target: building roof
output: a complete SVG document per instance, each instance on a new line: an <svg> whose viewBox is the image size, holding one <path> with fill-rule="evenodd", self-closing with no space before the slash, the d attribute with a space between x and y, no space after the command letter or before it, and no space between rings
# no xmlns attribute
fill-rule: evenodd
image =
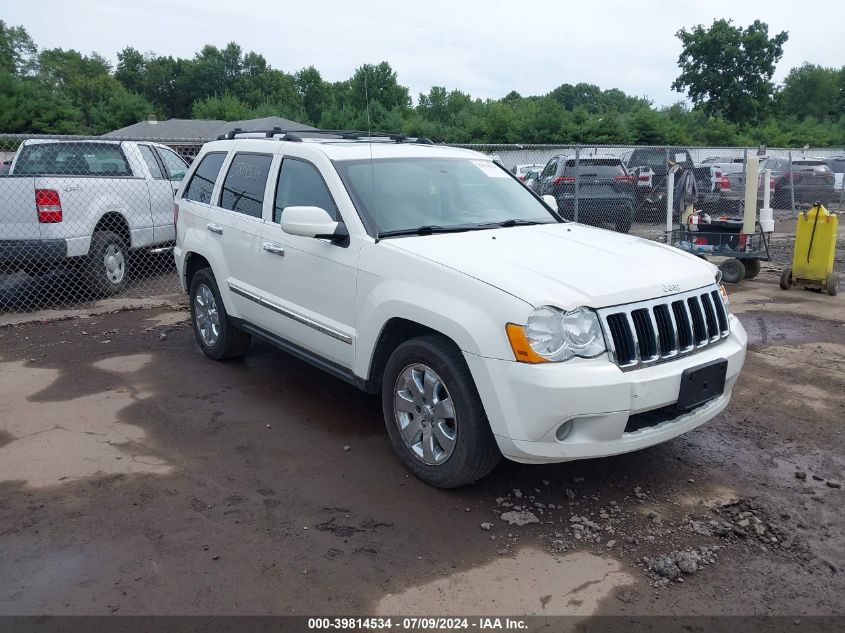
<svg viewBox="0 0 845 633"><path fill-rule="evenodd" d="M280 117L265 117L261 118L227 122L220 120L190 119L178 119L174 118L163 121L144 121L103 134L106 138L125 138L155 140L195 140L208 141L235 128L240 128L244 131L262 131L278 127L287 130L313 130L313 127Z"/></svg>

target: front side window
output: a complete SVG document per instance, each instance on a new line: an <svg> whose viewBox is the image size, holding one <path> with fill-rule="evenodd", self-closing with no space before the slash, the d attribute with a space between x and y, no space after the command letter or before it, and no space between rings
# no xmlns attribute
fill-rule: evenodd
<svg viewBox="0 0 845 633"><path fill-rule="evenodd" d="M144 161L154 179L163 179L164 177L160 166L151 148L146 145L140 145L138 146Z"/></svg>
<svg viewBox="0 0 845 633"><path fill-rule="evenodd" d="M557 159L551 159L546 165L541 174L541 177L545 178L552 175L555 171L557 164Z"/></svg>
<svg viewBox="0 0 845 633"><path fill-rule="evenodd" d="M262 217L262 211L266 184L272 159L272 155L239 153L234 156L223 184L220 202L221 207L235 212L258 218Z"/></svg>
<svg viewBox="0 0 845 633"><path fill-rule="evenodd" d="M158 147L156 150L164 165L168 175L168 179L172 181L181 181L184 177L187 170L187 166L184 160L177 154L171 150Z"/></svg>
<svg viewBox="0 0 845 633"><path fill-rule="evenodd" d="M273 220L278 223L285 208L292 206L313 206L323 208L336 222L339 218L336 205L322 177L314 166L301 160L286 158L282 164L278 182L274 207Z"/></svg>
<svg viewBox="0 0 845 633"><path fill-rule="evenodd" d="M467 230L489 228L504 222L553 223L558 221L551 211L518 181L510 177L506 170L488 160L456 158L396 158L398 159L337 161L335 165L359 210L380 235L391 232L416 230L422 227L433 227L437 230Z"/></svg>
<svg viewBox="0 0 845 633"><path fill-rule="evenodd" d="M210 203L216 181L226 156L225 152L215 152L204 155L183 194L183 198L203 203Z"/></svg>

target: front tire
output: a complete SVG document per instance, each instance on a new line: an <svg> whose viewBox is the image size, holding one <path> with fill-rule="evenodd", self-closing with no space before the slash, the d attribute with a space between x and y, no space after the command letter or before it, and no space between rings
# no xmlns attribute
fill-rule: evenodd
<svg viewBox="0 0 845 633"><path fill-rule="evenodd" d="M405 342L394 351L387 363L382 382L382 404L387 431L394 450L402 463L417 477L429 485L440 488L455 488L483 478L495 468L501 457L471 374L461 353L452 342L438 335L425 335Z"/></svg>
<svg viewBox="0 0 845 633"><path fill-rule="evenodd" d="M745 277L746 271L743 262L735 258L727 258L719 267L722 273L722 280L727 283L738 283Z"/></svg>
<svg viewBox="0 0 845 633"><path fill-rule="evenodd" d="M761 269L761 263L759 259L749 259L744 262L745 272L744 279L752 279L756 277L760 273Z"/></svg>
<svg viewBox="0 0 845 633"><path fill-rule="evenodd" d="M197 342L205 355L212 360L223 360L241 356L247 352L251 338L249 334L235 327L228 315L222 300L213 274L210 268L205 268L196 272L192 278L189 295L191 322Z"/></svg>
<svg viewBox="0 0 845 633"><path fill-rule="evenodd" d="M92 237L89 252L84 263L84 274L87 285L97 296L110 296L119 294L125 290L128 282L127 268L128 258L128 249L122 238L117 234L111 231L96 231Z"/></svg>
<svg viewBox="0 0 845 633"><path fill-rule="evenodd" d="M792 287L793 281L792 275L792 271L791 267L788 267L782 271L779 282L780 288L784 290L788 290Z"/></svg>
<svg viewBox="0 0 845 633"><path fill-rule="evenodd" d="M834 271L829 274L826 279L825 285L825 289L828 295L834 296L838 293L839 285L839 277L838 273Z"/></svg>

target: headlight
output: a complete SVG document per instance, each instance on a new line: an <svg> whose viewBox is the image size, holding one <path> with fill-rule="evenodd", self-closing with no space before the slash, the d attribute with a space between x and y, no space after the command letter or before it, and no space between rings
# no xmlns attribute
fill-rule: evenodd
<svg viewBox="0 0 845 633"><path fill-rule="evenodd" d="M525 362L558 362L567 360L576 356L587 358L594 357L605 351L605 343L598 317L595 312L588 308L580 307L567 312L551 306L543 306L534 310L529 317L525 327L509 324L506 330L517 360Z"/></svg>

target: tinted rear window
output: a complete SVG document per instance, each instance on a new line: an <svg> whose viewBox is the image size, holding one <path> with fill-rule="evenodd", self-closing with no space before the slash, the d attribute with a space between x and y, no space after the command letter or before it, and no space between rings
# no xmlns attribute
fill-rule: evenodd
<svg viewBox="0 0 845 633"><path fill-rule="evenodd" d="M841 160L836 159L834 160L829 160L827 163L828 167L835 173L845 173L845 159Z"/></svg>
<svg viewBox="0 0 845 633"><path fill-rule="evenodd" d="M91 143L39 143L22 146L15 168L15 175L58 175L81 176L132 176L131 170L118 144Z"/></svg>
<svg viewBox="0 0 845 633"><path fill-rule="evenodd" d="M272 155L239 153L234 156L223 184L220 206L226 209L254 217L261 218L266 184L272 159Z"/></svg>
<svg viewBox="0 0 845 633"><path fill-rule="evenodd" d="M194 173L183 195L183 198L204 203L210 203L212 194L215 184L217 178L226 155L224 152L207 153L201 160L200 164Z"/></svg>
<svg viewBox="0 0 845 633"><path fill-rule="evenodd" d="M599 178L609 178L626 175L625 170L620 161L611 159L603 160L580 159L577 173L582 175L592 175ZM574 176L576 173L575 159L571 159L566 162L564 173L565 176Z"/></svg>

